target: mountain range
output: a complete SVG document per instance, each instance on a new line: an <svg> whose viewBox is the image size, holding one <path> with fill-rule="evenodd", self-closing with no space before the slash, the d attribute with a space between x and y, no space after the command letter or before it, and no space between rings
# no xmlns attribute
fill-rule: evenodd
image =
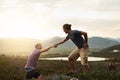
<svg viewBox="0 0 120 80"><path fill-rule="evenodd" d="M116 41L118 40L113 40L108 38L96 37L92 37L90 38L89 39L89 44L91 48L102 49L112 46L120 44L120 42Z"/></svg>
<svg viewBox="0 0 120 80"><path fill-rule="evenodd" d="M1 54L6 53L12 53L10 54L15 53L27 53L31 52L34 48L34 45L37 43L41 42L43 45L43 47L46 47L50 45L54 44L64 39L63 37L54 37L47 40L43 40L45 41L41 40L34 39L24 38L12 38L14 39L10 38L0 38L0 52ZM120 44L120 42L106 38L98 37L90 37L89 40L89 44L90 48L95 49L102 49L112 46ZM63 50L67 49L65 50L70 50L74 48L75 48L75 46L72 42L71 40L68 41L61 45L56 48L56 49L65 51Z"/></svg>
<svg viewBox="0 0 120 80"><path fill-rule="evenodd" d="M120 42L120 38L118 38L117 41Z"/></svg>
<svg viewBox="0 0 120 80"><path fill-rule="evenodd" d="M98 49L102 49L112 46L120 44L120 42L118 42L118 41L113 39L113 40L108 38L96 37L90 37L88 40L89 47L91 48ZM48 39L46 43L49 44L53 44L58 42L64 39L65 38L59 37L55 37L51 38L49 41ZM68 41L64 43L66 44L60 45L63 47L67 47L74 48L75 46L71 40Z"/></svg>

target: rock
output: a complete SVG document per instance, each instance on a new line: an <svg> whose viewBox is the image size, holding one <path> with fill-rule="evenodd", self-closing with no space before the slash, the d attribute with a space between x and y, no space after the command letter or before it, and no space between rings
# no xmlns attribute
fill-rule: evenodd
<svg viewBox="0 0 120 80"><path fill-rule="evenodd" d="M72 78L69 80L78 80L78 78Z"/></svg>
<svg viewBox="0 0 120 80"><path fill-rule="evenodd" d="M52 80L68 80L72 77L64 75L59 75L55 74L57 75L53 76Z"/></svg>

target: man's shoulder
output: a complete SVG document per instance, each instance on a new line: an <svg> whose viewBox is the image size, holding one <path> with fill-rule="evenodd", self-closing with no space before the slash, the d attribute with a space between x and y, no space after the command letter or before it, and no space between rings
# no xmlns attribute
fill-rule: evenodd
<svg viewBox="0 0 120 80"><path fill-rule="evenodd" d="M73 33L80 33L82 31L78 30L72 30Z"/></svg>
<svg viewBox="0 0 120 80"><path fill-rule="evenodd" d="M32 52L35 53L41 53L41 50L40 49L36 49Z"/></svg>

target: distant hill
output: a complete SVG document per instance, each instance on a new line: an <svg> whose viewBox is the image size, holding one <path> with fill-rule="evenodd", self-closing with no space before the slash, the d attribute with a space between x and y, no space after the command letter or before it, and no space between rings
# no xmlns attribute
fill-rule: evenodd
<svg viewBox="0 0 120 80"><path fill-rule="evenodd" d="M63 37L55 37L51 38L47 40L42 41L40 40L35 39L23 38L12 38L14 39L8 38L0 38L0 54L7 53L12 53L10 54L15 53L17 54L18 52L19 54L26 53L28 54L30 52L34 49L35 44L40 42L41 44L42 42L43 47L47 47L48 46L56 43L64 39ZM108 47L113 46L117 44L120 44L119 42L111 40L105 38L97 37L93 37L89 38L89 44L90 48L97 49L103 49ZM68 41L63 44L58 46L58 48L52 49L53 52L60 53L68 53L72 51L73 48L74 50L75 46L71 40Z"/></svg>
<svg viewBox="0 0 120 80"><path fill-rule="evenodd" d="M120 38L118 38L117 41L120 42Z"/></svg>
<svg viewBox="0 0 120 80"><path fill-rule="evenodd" d="M56 48L51 49L53 50L48 51L53 54L58 54L56 55L61 54L69 54L75 47L75 46L71 40L69 40L63 44L60 45ZM45 46L52 45L59 42L64 39L64 37L60 37L56 36L57 37L54 37L43 42L43 43Z"/></svg>
<svg viewBox="0 0 120 80"><path fill-rule="evenodd" d="M90 38L89 39L89 44L90 48L98 49L102 49L112 46L119 44L120 44L120 42L113 40L105 38L99 37L92 37ZM60 41L64 39L65 38L59 37L54 37L52 38L48 40L47 39L47 44L53 44ZM73 45L75 48L75 46L71 40L68 41L64 44L60 46L64 47L68 47L73 48Z"/></svg>
<svg viewBox="0 0 120 80"><path fill-rule="evenodd" d="M120 56L120 44L118 45L112 46L104 49L98 52L93 52L90 56L98 57L102 57L115 58L119 58Z"/></svg>
<svg viewBox="0 0 120 80"><path fill-rule="evenodd" d="M120 44L120 42L118 42L114 40L109 39L100 37L92 37L90 38L89 39L89 44L91 48L99 49L103 49L108 47Z"/></svg>
<svg viewBox="0 0 120 80"><path fill-rule="evenodd" d="M120 42L120 38L111 38L108 37L106 38L114 41Z"/></svg>
<svg viewBox="0 0 120 80"><path fill-rule="evenodd" d="M45 40L44 43L46 45L51 45L59 42L63 40L64 38L65 37L61 37L55 36L57 37L54 37L50 39L49 38L46 42ZM75 46L71 40L69 40L63 44L62 44L57 47L62 48L70 48L70 49L75 47Z"/></svg>
<svg viewBox="0 0 120 80"><path fill-rule="evenodd" d="M118 45L112 46L104 49L101 51L99 52L107 52L110 53L108 52L112 53L113 52L114 54L114 50L119 50L120 52L120 44Z"/></svg>
<svg viewBox="0 0 120 80"><path fill-rule="evenodd" d="M120 43L114 40L111 40L110 38L110 40L106 38L96 37L93 37L89 38L89 41L90 51L93 52L99 51L105 48L118 44L120 44ZM57 47L59 48L55 48L52 53L58 53L56 54L60 53L61 55L61 53L66 54L68 54L76 47L70 39L69 41L65 42L65 43L60 45L60 46ZM46 41L45 42L46 45L50 45L58 42L64 39L64 37L60 37L56 36L57 37L54 37L50 39L49 39Z"/></svg>

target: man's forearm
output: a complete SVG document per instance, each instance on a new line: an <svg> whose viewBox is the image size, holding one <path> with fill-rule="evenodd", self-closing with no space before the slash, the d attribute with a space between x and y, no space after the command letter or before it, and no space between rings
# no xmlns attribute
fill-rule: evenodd
<svg viewBox="0 0 120 80"><path fill-rule="evenodd" d="M56 45L58 45L62 44L68 40L69 39L65 39L60 42L56 43Z"/></svg>
<svg viewBox="0 0 120 80"><path fill-rule="evenodd" d="M63 41L60 42L55 44L58 45L63 44L65 42Z"/></svg>
<svg viewBox="0 0 120 80"><path fill-rule="evenodd" d="M88 43L88 36L86 32L84 35L85 41L85 43Z"/></svg>
<svg viewBox="0 0 120 80"><path fill-rule="evenodd" d="M45 52L52 48L52 46L46 48L40 51L42 52L40 53Z"/></svg>

